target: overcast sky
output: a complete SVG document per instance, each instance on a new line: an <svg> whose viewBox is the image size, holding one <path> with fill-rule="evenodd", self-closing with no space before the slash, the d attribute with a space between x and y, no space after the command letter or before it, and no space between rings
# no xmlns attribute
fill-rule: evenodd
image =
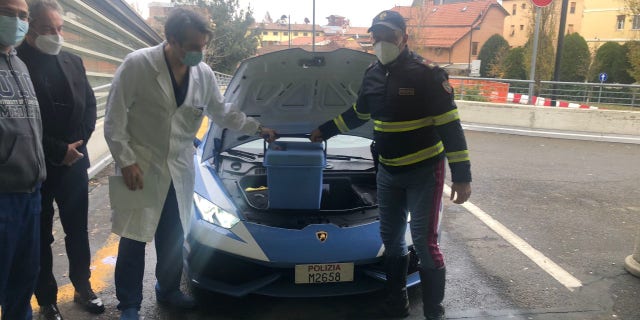
<svg viewBox="0 0 640 320"><path fill-rule="evenodd" d="M343 16L347 18L351 21L351 25L357 27L368 27L373 17L382 10L390 9L396 5L403 6L411 5L414 0L315 0L316 12L316 24L323 25L327 24L326 17L333 14ZM267 11L274 20L283 15L290 15L292 22L303 23L306 16L311 22L313 15L313 0L239 0L240 6L243 9L250 5L253 9L256 21L262 21ZM171 2L168 0L126 0L131 3L136 3L144 11L147 7L149 2Z"/></svg>

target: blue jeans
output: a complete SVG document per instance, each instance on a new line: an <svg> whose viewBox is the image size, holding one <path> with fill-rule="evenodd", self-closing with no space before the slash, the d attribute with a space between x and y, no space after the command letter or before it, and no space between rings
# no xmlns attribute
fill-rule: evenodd
<svg viewBox="0 0 640 320"><path fill-rule="evenodd" d="M32 318L32 312L30 300L34 290L40 266L40 254L39 249L41 197L39 188L31 193L0 193L0 303L2 310L2 320L19 320Z"/></svg>
<svg viewBox="0 0 640 320"><path fill-rule="evenodd" d="M377 179L377 192L380 217L380 228L381 236L385 249L385 255L392 257L404 255L408 253L405 237L408 213L411 214L410 228L414 246L422 267L428 269L439 269L444 267L444 258L439 248L438 239L440 220L442 209L442 197L445 173L444 160L440 160L435 165L426 165L407 172L395 173L388 172L381 164L378 168Z"/></svg>
<svg viewBox="0 0 640 320"><path fill-rule="evenodd" d="M156 269L156 278L164 292L171 292L179 289L182 274L183 264L182 252L184 239L184 235L180 219L175 189L171 183L163 208L158 226L154 238L157 258ZM140 308L143 297L142 293L145 258L145 249L146 243L122 237L120 240L115 271L115 277L116 295L119 301L117 308L123 310L130 308Z"/></svg>

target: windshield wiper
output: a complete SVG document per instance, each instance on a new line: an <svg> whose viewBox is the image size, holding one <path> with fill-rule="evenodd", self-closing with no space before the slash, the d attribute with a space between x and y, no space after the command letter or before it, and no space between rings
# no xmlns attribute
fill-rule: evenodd
<svg viewBox="0 0 640 320"><path fill-rule="evenodd" d="M253 161L257 159L258 157L262 157L264 155L260 154L257 154L245 151L237 150L227 150L226 153L232 156L238 157L246 159Z"/></svg>
<svg viewBox="0 0 640 320"><path fill-rule="evenodd" d="M369 158L362 157L356 156L336 155L331 155L327 154L326 157L327 159L336 160L366 160L373 161L373 159Z"/></svg>

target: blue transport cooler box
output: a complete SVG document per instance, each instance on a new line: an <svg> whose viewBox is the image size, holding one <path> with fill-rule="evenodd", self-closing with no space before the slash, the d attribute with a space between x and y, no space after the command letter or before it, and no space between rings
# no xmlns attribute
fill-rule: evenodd
<svg viewBox="0 0 640 320"><path fill-rule="evenodd" d="M264 165L267 169L267 179L269 208L280 209L320 209L322 189L322 175L325 164L325 154L322 143L289 141L277 141L270 144L265 156Z"/></svg>

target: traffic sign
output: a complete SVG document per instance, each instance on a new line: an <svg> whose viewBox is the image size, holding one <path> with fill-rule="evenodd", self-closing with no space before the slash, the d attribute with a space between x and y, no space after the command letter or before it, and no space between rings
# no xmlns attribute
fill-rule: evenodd
<svg viewBox="0 0 640 320"><path fill-rule="evenodd" d="M605 82L608 78L608 77L607 73L603 72L599 74L599 79L601 83Z"/></svg>
<svg viewBox="0 0 640 320"><path fill-rule="evenodd" d="M534 3L533 4L539 7L545 7L551 4L552 0L530 0Z"/></svg>

